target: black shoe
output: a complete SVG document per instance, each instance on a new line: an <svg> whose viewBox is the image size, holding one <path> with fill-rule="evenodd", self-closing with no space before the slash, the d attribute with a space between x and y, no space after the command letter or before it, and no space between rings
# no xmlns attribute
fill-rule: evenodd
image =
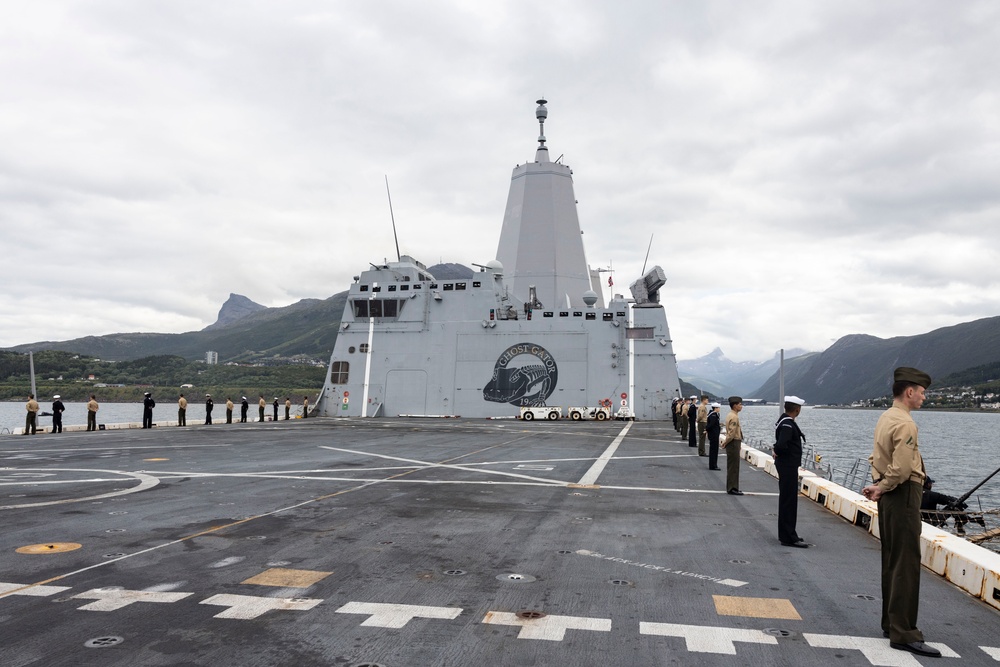
<svg viewBox="0 0 1000 667"><path fill-rule="evenodd" d="M889 636L890 636L888 631L883 631L883 633L882 633L884 638L889 638Z"/></svg>
<svg viewBox="0 0 1000 667"><path fill-rule="evenodd" d="M810 546L802 542L780 542L783 546L799 548L807 548Z"/></svg>
<svg viewBox="0 0 1000 667"><path fill-rule="evenodd" d="M722 469L719 467L711 467L708 469L716 471L720 471Z"/></svg>
<svg viewBox="0 0 1000 667"><path fill-rule="evenodd" d="M731 495L744 495L744 493L737 489L730 489L727 493Z"/></svg>
<svg viewBox="0 0 1000 667"><path fill-rule="evenodd" d="M931 657L941 657L941 652L921 641L915 641L917 642L905 643L890 642L890 647L897 650L908 651L915 654Z"/></svg>
<svg viewBox="0 0 1000 667"><path fill-rule="evenodd" d="M805 542L805 540L803 538L799 537L797 537L795 541L798 542Z"/></svg>

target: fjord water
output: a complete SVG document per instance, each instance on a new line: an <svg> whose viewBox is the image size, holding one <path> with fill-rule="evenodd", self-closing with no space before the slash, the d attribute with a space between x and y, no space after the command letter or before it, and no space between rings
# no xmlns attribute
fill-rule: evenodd
<svg viewBox="0 0 1000 667"><path fill-rule="evenodd" d="M912 414L920 429L920 447L928 472L935 480L935 490L959 497L1000 465L1000 413L969 412L917 411ZM819 409L806 406L798 420L807 440L823 457L823 461L839 471L848 469L858 458L865 459L871 453L874 428L882 410ZM773 443L773 426L779 411L776 405L760 406L747 405L741 414L743 429L749 445ZM99 423L141 422L142 408L141 403L102 403L99 414ZM0 402L0 434L23 426L25 410L23 402ZM978 491L969 503L971 509L1000 507L1000 473ZM84 403L66 403L64 426L86 424L86 408ZM163 400L154 411L154 421L176 421L176 402ZM187 410L188 423L194 425L204 422L204 405L192 401ZM216 404L213 415L216 422L224 419L224 405ZM51 425L51 417L41 417L40 425ZM51 401L41 403L42 410L51 410ZM67 446L79 441L75 439L60 443ZM723 406L723 418L728 412L728 407ZM252 405L252 414L256 415L256 405Z"/></svg>

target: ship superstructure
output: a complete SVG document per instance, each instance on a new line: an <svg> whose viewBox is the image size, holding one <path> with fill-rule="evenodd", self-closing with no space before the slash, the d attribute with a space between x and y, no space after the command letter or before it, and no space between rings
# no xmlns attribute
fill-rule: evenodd
<svg viewBox="0 0 1000 667"><path fill-rule="evenodd" d="M549 161L544 130L533 162L515 167L496 258L485 263L471 278L439 280L420 262L407 255L363 270L351 286L325 384L315 409L319 415L352 417L439 416L490 417L517 415L520 406L594 406L611 401L640 419L670 419L670 402L680 394L676 363L664 309L658 294L667 279L658 265L630 285L631 299L617 294L604 306L595 272L587 266L569 166ZM536 114L542 131L547 114L546 100L539 100Z"/></svg>

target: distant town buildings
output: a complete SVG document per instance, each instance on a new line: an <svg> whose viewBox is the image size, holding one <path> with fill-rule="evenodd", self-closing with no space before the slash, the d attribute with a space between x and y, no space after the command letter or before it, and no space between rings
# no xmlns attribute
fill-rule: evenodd
<svg viewBox="0 0 1000 667"><path fill-rule="evenodd" d="M218 353L215 351L206 351L206 357L205 361L207 365L218 365Z"/></svg>

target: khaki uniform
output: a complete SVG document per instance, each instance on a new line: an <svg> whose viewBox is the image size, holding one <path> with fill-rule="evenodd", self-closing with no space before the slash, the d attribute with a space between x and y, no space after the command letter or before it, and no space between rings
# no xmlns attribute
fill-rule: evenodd
<svg viewBox="0 0 1000 667"><path fill-rule="evenodd" d="M888 632L891 642L904 643L923 641L923 635L916 625L919 600L920 568L920 535L922 527L919 510L925 473L922 459L918 447L917 427L905 405L897 400L880 418L875 428L873 454L869 457L874 481L884 491L878 502L878 521L881 544L882 614L881 623L883 631Z"/></svg>
<svg viewBox="0 0 1000 667"><path fill-rule="evenodd" d="M178 399L178 426L186 426L186 416L187 400L183 396Z"/></svg>
<svg viewBox="0 0 1000 667"><path fill-rule="evenodd" d="M232 421L232 415L234 407L234 403L231 399L227 399L226 404L226 423L231 425Z"/></svg>
<svg viewBox="0 0 1000 667"><path fill-rule="evenodd" d="M266 402L264 398L260 396L259 403L259 422L265 422L265 414Z"/></svg>
<svg viewBox="0 0 1000 667"><path fill-rule="evenodd" d="M88 413L87 418L87 431L97 431L96 419L96 415L99 409L99 405L95 399L91 399L87 404L87 409Z"/></svg>
<svg viewBox="0 0 1000 667"><path fill-rule="evenodd" d="M688 412L689 404L683 401L680 405L681 408L679 421L680 425L680 431L682 438L686 439L688 434L689 424Z"/></svg>
<svg viewBox="0 0 1000 667"><path fill-rule="evenodd" d="M707 421L709 409L708 404L702 401L697 410L697 418L696 416L698 434L699 438L698 443L698 452L700 456L707 456L706 448L707 430Z"/></svg>
<svg viewBox="0 0 1000 667"><path fill-rule="evenodd" d="M302 416L303 418L307 418L308 417L308 413L309 405L308 397L304 397L303 402L303 412Z"/></svg>
<svg viewBox="0 0 1000 667"><path fill-rule="evenodd" d="M40 410L40 406L36 400L32 398L27 401L26 406L26 420L23 435L32 434L36 434L37 430L37 415Z"/></svg>
<svg viewBox="0 0 1000 667"><path fill-rule="evenodd" d="M726 435L722 445L726 449L727 469L726 491L739 490L739 477L741 449L743 437L739 416L737 410L731 410L727 416L725 425Z"/></svg>
<svg viewBox="0 0 1000 667"><path fill-rule="evenodd" d="M678 401L675 409L676 415L676 430L681 433L681 424L682 416L684 413L685 404L684 401Z"/></svg>
<svg viewBox="0 0 1000 667"><path fill-rule="evenodd" d="M285 405L285 420L289 420L290 418L290 411L292 403L291 402L290 398L286 398Z"/></svg>

